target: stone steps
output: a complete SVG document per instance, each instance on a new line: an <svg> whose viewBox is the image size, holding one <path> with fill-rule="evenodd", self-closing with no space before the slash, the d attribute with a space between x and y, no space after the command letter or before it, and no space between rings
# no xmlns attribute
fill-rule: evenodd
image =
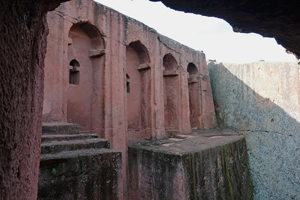
<svg viewBox="0 0 300 200"><path fill-rule="evenodd" d="M60 134L62 135L54 134L45 134L47 135L42 135L42 143L54 141L61 141L78 140L87 139L98 138L98 135L96 134L76 134L72 135L68 134Z"/></svg>
<svg viewBox="0 0 300 200"><path fill-rule="evenodd" d="M40 162L38 200L59 199L101 199L104 195L112 199L118 199L118 189L120 183L122 160L121 152L110 149L110 144L108 140L99 138L97 134L93 134L79 133L79 125L68 123L43 123L43 129Z"/></svg>
<svg viewBox="0 0 300 200"><path fill-rule="evenodd" d="M94 148L96 149L84 149L76 150L64 151L54 154L43 154L40 156L40 160L41 166L43 166L48 165L48 161L49 159L54 160L59 160L69 158L76 158L86 156L90 156L98 154L104 154L115 153L113 152L121 153L116 151L115 150L102 148L100 149Z"/></svg>
<svg viewBox="0 0 300 200"><path fill-rule="evenodd" d="M96 149L84 149L68 151L64 151L53 154L42 154L40 160L40 167L38 189L38 200L47 200L84 199L96 200L101 199L119 199L119 194L118 190L121 180L121 153L110 149Z"/></svg>
<svg viewBox="0 0 300 200"><path fill-rule="evenodd" d="M98 138L90 138L88 139L78 139L57 141L53 141L43 142L41 145L41 154L53 154L58 153L64 151L68 151L84 149L99 149L103 148L108 149L110 148L109 142L107 140Z"/></svg>
<svg viewBox="0 0 300 200"><path fill-rule="evenodd" d="M42 132L43 136L45 134L78 134L80 133L79 129L79 125L78 124L62 122L52 122L48 123L43 123L42 126Z"/></svg>

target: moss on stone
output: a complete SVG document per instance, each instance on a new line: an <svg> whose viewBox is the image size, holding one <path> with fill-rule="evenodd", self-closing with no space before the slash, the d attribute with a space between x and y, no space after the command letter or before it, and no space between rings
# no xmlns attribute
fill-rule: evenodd
<svg viewBox="0 0 300 200"><path fill-rule="evenodd" d="M231 199L234 200L234 191L232 186L230 172L229 167L228 156L226 148L226 146L224 146L223 148L223 152L224 162L225 160L224 164L225 172L228 184L230 196Z"/></svg>

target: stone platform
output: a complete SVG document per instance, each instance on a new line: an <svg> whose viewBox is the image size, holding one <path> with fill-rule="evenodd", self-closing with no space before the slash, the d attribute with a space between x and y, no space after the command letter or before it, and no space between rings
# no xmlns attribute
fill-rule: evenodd
<svg viewBox="0 0 300 200"><path fill-rule="evenodd" d="M145 141L129 144L129 155L130 199L170 199L174 200L197 199L252 199L252 187L249 169L246 142L244 137L231 130L205 130L201 131L195 131L189 135L178 135L164 140L152 141Z"/></svg>
<svg viewBox="0 0 300 200"><path fill-rule="evenodd" d="M63 123L48 123L43 125L43 131L41 149L38 198L40 200L79 199L88 199L93 200L100 199L107 200L120 199L122 189L121 182L121 173L122 163L121 152L110 149L110 145L108 141L100 138L95 134L83 134L79 133L79 126L75 124Z"/></svg>

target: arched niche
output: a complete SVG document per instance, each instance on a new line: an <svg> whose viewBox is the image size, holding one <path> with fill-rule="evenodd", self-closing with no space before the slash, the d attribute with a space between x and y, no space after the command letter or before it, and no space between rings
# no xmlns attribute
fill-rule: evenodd
<svg viewBox="0 0 300 200"><path fill-rule="evenodd" d="M195 129L196 128L200 128L199 117L201 113L200 107L201 109L200 102L198 77L198 69L194 63L189 63L187 68L188 76L188 80L189 98L190 118L190 120L191 128Z"/></svg>
<svg viewBox="0 0 300 200"><path fill-rule="evenodd" d="M189 76L197 75L198 74L198 70L195 64L191 63L189 63L187 69L188 74L189 72Z"/></svg>
<svg viewBox="0 0 300 200"><path fill-rule="evenodd" d="M179 115L178 111L179 107L179 97L180 99L179 90L178 65L178 64L176 60L172 54L166 54L163 58L163 82L164 104L164 122L165 130L170 131L178 131L179 129Z"/></svg>
<svg viewBox="0 0 300 200"><path fill-rule="evenodd" d="M80 65L79 63L76 59L72 59L74 60L71 60L69 66L70 64L71 68L69 71L69 84L79 85L80 79L80 75L79 71L80 67L79 69Z"/></svg>
<svg viewBox="0 0 300 200"><path fill-rule="evenodd" d="M151 102L151 84L150 59L149 54L145 46L139 41L135 41L126 46L126 68L127 108L128 130L128 137L130 141L134 140L146 138L150 137L151 132L149 131L151 126Z"/></svg>
<svg viewBox="0 0 300 200"><path fill-rule="evenodd" d="M130 77L127 73L126 75L126 92L129 93L130 93Z"/></svg>
<svg viewBox="0 0 300 200"><path fill-rule="evenodd" d="M81 132L99 132L102 126L103 110L102 87L101 86L102 82L104 61L103 56L105 53L104 49L105 47L101 32L93 25L88 22L82 22L73 25L70 29L68 41L69 81L67 92L67 122L79 124Z"/></svg>

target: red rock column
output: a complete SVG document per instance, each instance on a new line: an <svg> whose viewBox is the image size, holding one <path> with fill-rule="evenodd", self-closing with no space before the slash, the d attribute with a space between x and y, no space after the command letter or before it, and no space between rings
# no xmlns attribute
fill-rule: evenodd
<svg viewBox="0 0 300 200"><path fill-rule="evenodd" d="M200 80L199 84L200 90L200 97L201 114L199 118L200 118L201 128L204 129L210 129L216 126L217 125L216 120L214 106L213 101L212 90L210 82L210 78L205 56L205 54L201 52L200 51L200 55L202 59L201 64L202 62L199 72L200 70Z"/></svg>
<svg viewBox="0 0 300 200"><path fill-rule="evenodd" d="M47 11L53 9L59 5L63 0L43 1L27 0L29 1L14 0L8 1L4 0L0 0L0 95L0 194L0 198L5 200L16 199L26 199L31 200L37 198L37 188L39 164L41 133L42 110L43 96L43 77L44 57L46 49L46 36L48 32L45 17Z"/></svg>

